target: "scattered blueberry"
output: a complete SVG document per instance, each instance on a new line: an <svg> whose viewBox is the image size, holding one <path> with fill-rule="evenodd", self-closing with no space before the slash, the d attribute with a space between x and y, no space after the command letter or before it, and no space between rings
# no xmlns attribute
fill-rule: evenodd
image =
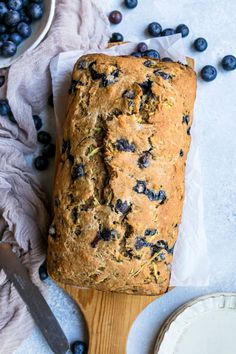
<svg viewBox="0 0 236 354"><path fill-rule="evenodd" d="M35 127L37 131L41 129L42 127L42 122L41 118L37 115L33 115L33 119L34 121Z"/></svg>
<svg viewBox="0 0 236 354"><path fill-rule="evenodd" d="M206 40L207 39L201 38L197 38L194 42L194 47L197 51L202 52L206 50L208 46L208 44Z"/></svg>
<svg viewBox="0 0 236 354"><path fill-rule="evenodd" d="M236 57L232 55L228 55L224 57L222 61L222 65L223 69L227 71L231 71L236 69Z"/></svg>
<svg viewBox="0 0 236 354"><path fill-rule="evenodd" d="M157 230L155 229L146 229L145 232L145 236L154 236L157 232Z"/></svg>
<svg viewBox="0 0 236 354"><path fill-rule="evenodd" d="M135 8L138 4L138 0L125 0L124 2L126 7L129 9L131 9Z"/></svg>
<svg viewBox="0 0 236 354"><path fill-rule="evenodd" d="M22 22L20 22L17 26L17 30L20 35L24 38L29 38L32 33L32 29L30 25L26 23Z"/></svg>
<svg viewBox="0 0 236 354"><path fill-rule="evenodd" d="M115 145L118 151L130 152L134 152L135 150L135 145L132 143L130 144L127 139L120 139L118 140L117 140Z"/></svg>
<svg viewBox="0 0 236 354"><path fill-rule="evenodd" d="M131 53L131 56L135 57L140 58L142 57L142 53L140 52L135 52Z"/></svg>
<svg viewBox="0 0 236 354"><path fill-rule="evenodd" d="M32 20L38 20L42 18L43 14L43 9L42 4L38 3L32 3L28 6L27 11L27 12L29 16Z"/></svg>
<svg viewBox="0 0 236 354"><path fill-rule="evenodd" d="M5 3L4 2L0 2L0 18L4 18L3 17L8 11L8 9Z"/></svg>
<svg viewBox="0 0 236 354"><path fill-rule="evenodd" d="M115 207L117 211L123 214L126 214L130 208L130 206L125 200L124 202L120 199L118 199L116 205L116 207Z"/></svg>
<svg viewBox="0 0 236 354"><path fill-rule="evenodd" d="M71 346L71 348L72 354L87 354L87 346L84 342L80 341L75 341Z"/></svg>
<svg viewBox="0 0 236 354"><path fill-rule="evenodd" d="M0 78L0 87L2 87L4 85L5 81L5 76L1 75Z"/></svg>
<svg viewBox="0 0 236 354"><path fill-rule="evenodd" d="M172 59L168 57L166 57L162 58L162 61L165 62L173 62L173 60Z"/></svg>
<svg viewBox="0 0 236 354"><path fill-rule="evenodd" d="M176 29L176 33L180 33L181 34L183 38L188 36L189 34L189 29L185 24L181 24L179 25L178 25Z"/></svg>
<svg viewBox="0 0 236 354"><path fill-rule="evenodd" d="M162 31L162 27L159 23L155 22L153 22L149 24L148 27L148 31L150 35L154 37L158 37L160 36Z"/></svg>
<svg viewBox="0 0 236 354"><path fill-rule="evenodd" d="M144 57L148 57L152 59L160 59L160 55L156 50L152 49L151 49L149 50L148 50L142 53L143 58Z"/></svg>
<svg viewBox="0 0 236 354"><path fill-rule="evenodd" d="M41 131L37 134L37 138L38 142L42 143L43 144L49 144L51 141L51 136L48 132L42 131Z"/></svg>
<svg viewBox="0 0 236 354"><path fill-rule="evenodd" d="M170 36L175 34L175 30L171 28L168 28L164 30L161 32L162 37L163 36Z"/></svg>
<svg viewBox="0 0 236 354"><path fill-rule="evenodd" d="M9 9L19 11L23 6L22 0L9 0L7 3L7 5Z"/></svg>
<svg viewBox="0 0 236 354"><path fill-rule="evenodd" d="M214 80L217 76L217 71L215 67L210 65L206 65L206 66L202 68L201 72L201 76L204 81L210 82Z"/></svg>
<svg viewBox="0 0 236 354"><path fill-rule="evenodd" d="M48 144L43 147L42 152L42 156L44 156L48 158L54 158L55 156L56 148L55 144L54 144L50 143L52 144Z"/></svg>
<svg viewBox="0 0 236 354"><path fill-rule="evenodd" d="M8 101L4 99L0 99L0 115L4 116L8 116L11 112L11 111Z"/></svg>
<svg viewBox="0 0 236 354"><path fill-rule="evenodd" d="M47 267L46 269L46 265L45 263L43 264L39 267L39 276L41 281L43 281L47 279L48 278Z"/></svg>
<svg viewBox="0 0 236 354"><path fill-rule="evenodd" d="M6 27L5 25L1 24L0 25L0 34L1 34L5 33L7 28Z"/></svg>
<svg viewBox="0 0 236 354"><path fill-rule="evenodd" d="M144 154L140 156L138 160L138 165L140 169L141 167L141 169L149 167L150 163L149 157L148 153L144 153Z"/></svg>
<svg viewBox="0 0 236 354"><path fill-rule="evenodd" d="M132 189L139 194L141 194L145 193L146 189L146 182L141 180L138 180L136 186Z"/></svg>
<svg viewBox="0 0 236 354"><path fill-rule="evenodd" d="M51 94L48 98L48 105L51 105L49 106L54 107L53 94Z"/></svg>
<svg viewBox="0 0 236 354"><path fill-rule="evenodd" d="M109 21L113 24L119 24L122 20L122 15L120 11L115 10L113 11L109 14Z"/></svg>
<svg viewBox="0 0 236 354"><path fill-rule="evenodd" d="M15 32L11 34L10 35L9 40L13 42L18 46L23 40L22 36L19 34Z"/></svg>
<svg viewBox="0 0 236 354"><path fill-rule="evenodd" d="M71 175L73 180L76 180L77 179L85 176L84 166L81 162L80 164L75 164L77 165L73 166L72 173Z"/></svg>
<svg viewBox="0 0 236 354"><path fill-rule="evenodd" d="M49 165L49 161L46 157L42 156L37 156L39 157L36 157L34 161L34 165L37 170L42 171L46 169Z"/></svg>
<svg viewBox="0 0 236 354"><path fill-rule="evenodd" d="M5 25L10 26L8 27L13 27L17 25L20 21L20 15L18 11L11 10L7 12L4 17L4 21Z"/></svg>
<svg viewBox="0 0 236 354"><path fill-rule="evenodd" d="M124 40L124 38L122 34L117 32L115 32L114 34L113 32L111 39L110 37L110 42L123 42Z"/></svg>
<svg viewBox="0 0 236 354"><path fill-rule="evenodd" d="M148 49L148 47L146 43L144 42L140 42L137 47L137 51L141 53L147 51Z"/></svg>

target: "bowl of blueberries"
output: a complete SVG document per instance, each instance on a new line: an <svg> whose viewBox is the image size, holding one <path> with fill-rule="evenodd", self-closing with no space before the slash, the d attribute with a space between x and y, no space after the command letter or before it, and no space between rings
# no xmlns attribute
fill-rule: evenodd
<svg viewBox="0 0 236 354"><path fill-rule="evenodd" d="M0 68L6 68L16 61L22 54L31 49L34 49L43 39L47 33L51 25L55 10L55 0L0 0Z"/></svg>

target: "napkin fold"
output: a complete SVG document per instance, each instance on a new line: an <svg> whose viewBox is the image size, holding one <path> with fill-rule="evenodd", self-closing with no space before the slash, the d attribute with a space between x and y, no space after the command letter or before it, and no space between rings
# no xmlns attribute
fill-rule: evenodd
<svg viewBox="0 0 236 354"><path fill-rule="evenodd" d="M45 258L45 252L47 232L50 219L45 196L38 183L31 169L27 166L24 154L29 154L33 152L36 146L36 132L32 116L41 112L45 106L52 89L49 65L52 58L61 52L78 49L88 50L105 48L109 37L109 26L107 18L101 10L102 0L57 0L55 16L50 30L45 40L35 49L26 53L14 64L9 69L0 71L0 75L5 75L5 83L0 89L0 98L7 98L17 123L13 123L6 117L0 116L0 242L8 242L12 244L14 250L28 269L32 280L44 291L38 276L38 269ZM13 286L7 279L2 269L0 275L0 333L1 353L11 354L28 335L32 327L33 322L23 302Z"/></svg>

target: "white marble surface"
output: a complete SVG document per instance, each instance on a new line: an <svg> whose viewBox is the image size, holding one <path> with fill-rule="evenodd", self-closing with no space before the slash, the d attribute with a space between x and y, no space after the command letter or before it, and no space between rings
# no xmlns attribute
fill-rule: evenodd
<svg viewBox="0 0 236 354"><path fill-rule="evenodd" d="M181 23L186 23L190 28L190 36L185 39L187 54L195 58L197 71L206 64L213 64L219 68L217 79L211 83L205 83L199 78L198 85L198 95L196 104L195 119L198 132L203 178L202 186L204 195L205 214L204 218L209 251L213 255L210 266L211 270L210 288L177 288L151 304L139 315L130 332L127 345L127 354L151 354L156 335L161 324L166 317L181 304L196 296L218 291L236 291L236 176L236 106L235 93L236 71L232 73L224 73L219 66L219 61L226 54L236 54L236 2L231 0L139 0L139 7L133 10L127 10L120 6L123 0L101 0L108 11L112 9L122 9L124 20L119 26L113 26L112 32L119 31L124 34L126 40L134 40L137 36L141 39L147 38L143 31L149 22L156 20L166 27L173 27ZM62 324L70 340L84 337L83 329L80 325L80 318L75 307L70 300L53 285L49 286L49 302ZM17 354L45 354L50 352L37 329L34 329L32 336L18 349ZM208 50L203 53L197 53L190 48L193 41L198 36L206 37L209 44ZM47 178L43 178L47 184Z"/></svg>

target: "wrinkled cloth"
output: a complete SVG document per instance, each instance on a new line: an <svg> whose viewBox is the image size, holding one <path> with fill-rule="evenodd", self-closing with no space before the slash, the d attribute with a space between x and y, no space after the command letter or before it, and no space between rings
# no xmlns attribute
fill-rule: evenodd
<svg viewBox="0 0 236 354"><path fill-rule="evenodd" d="M7 117L0 117L0 242L8 242L12 244L13 251L17 254L28 269L32 280L44 291L38 277L38 269L45 258L47 232L50 220L46 199L30 167L26 164L24 154L29 154L33 152L36 146L36 131L31 114L39 114L44 108L51 93L51 80L49 68L50 60L60 52L78 49L98 49L106 47L109 36L109 26L107 18L100 8L103 0L57 0L56 9L52 26L45 40L35 49L26 53L8 70L1 70L0 75L5 75L5 84L0 90L0 98L7 98L17 124L12 123ZM6 278L4 272L0 269L0 353L11 354L28 335L33 323L25 305L14 288Z"/></svg>

